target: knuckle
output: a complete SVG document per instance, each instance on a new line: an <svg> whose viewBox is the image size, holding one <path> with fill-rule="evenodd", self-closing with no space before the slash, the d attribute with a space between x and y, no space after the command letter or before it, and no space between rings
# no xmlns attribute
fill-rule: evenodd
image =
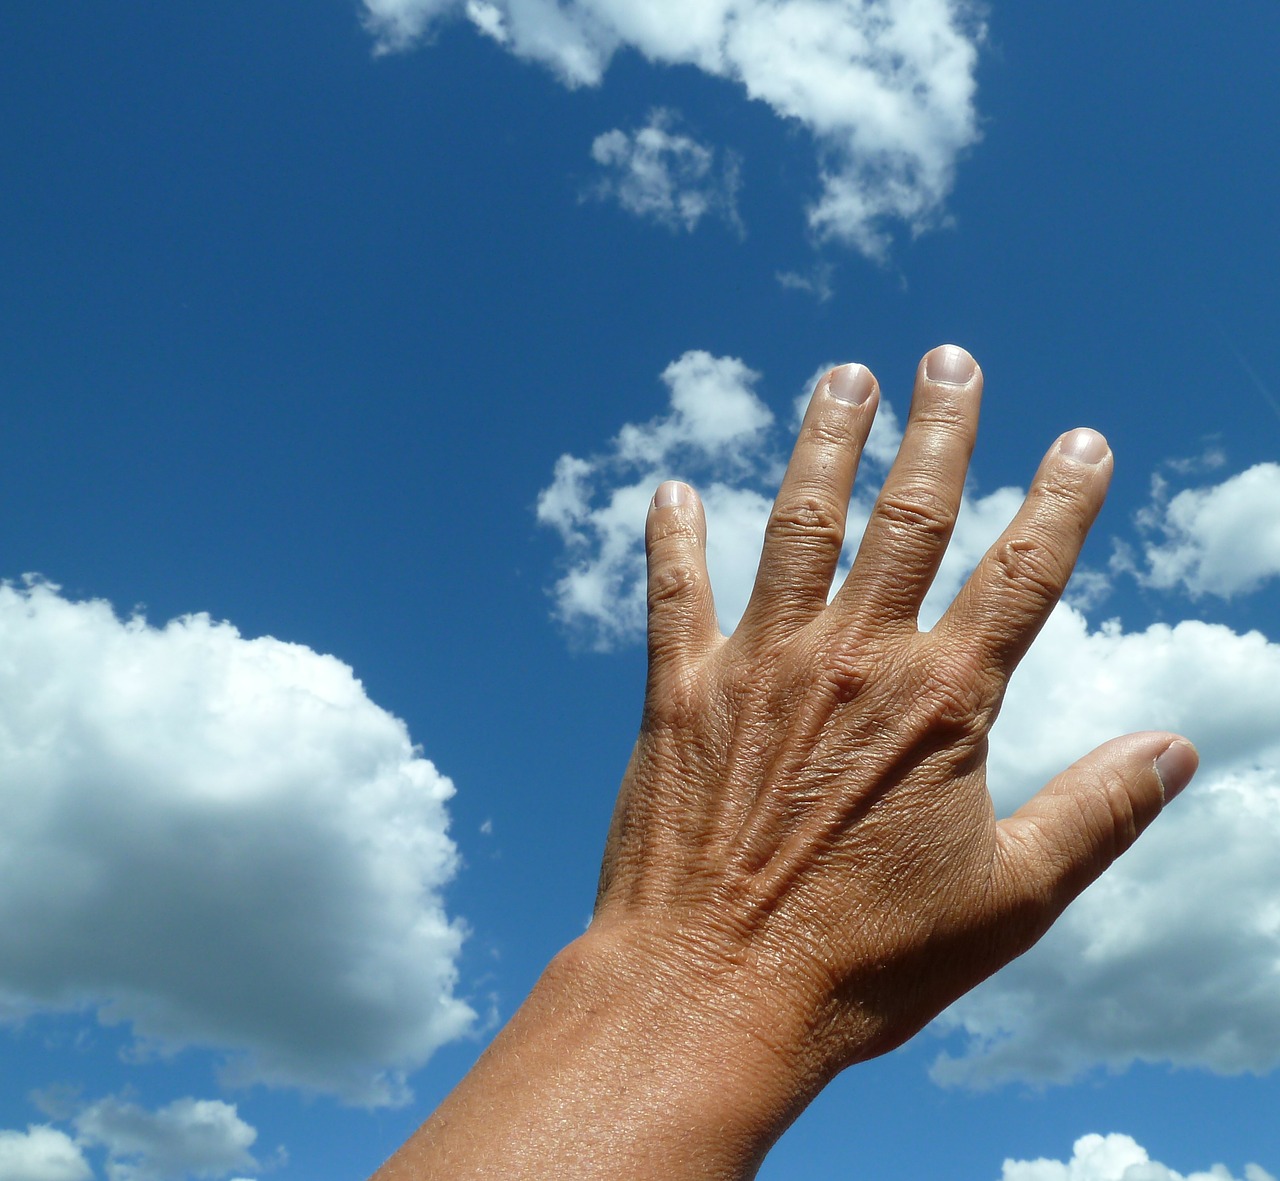
<svg viewBox="0 0 1280 1181"><path fill-rule="evenodd" d="M902 528L940 538L949 537L956 523L957 506L949 499L924 484L907 490L883 492L877 507L878 514L893 527Z"/></svg>
<svg viewBox="0 0 1280 1181"><path fill-rule="evenodd" d="M1089 502L1084 496L1079 480L1079 474L1073 471L1052 470L1040 477L1032 489L1028 500L1037 527L1047 532L1069 536L1082 534L1087 531L1092 512Z"/></svg>
<svg viewBox="0 0 1280 1181"><path fill-rule="evenodd" d="M864 691L870 681L870 671L867 655L861 644L850 640L834 643L823 652L817 668L816 678L820 686L828 692L834 704L850 702Z"/></svg>
<svg viewBox="0 0 1280 1181"><path fill-rule="evenodd" d="M648 603L651 610L674 600L682 600L699 590L703 582L702 571L692 561L677 558L662 563L650 572L647 589Z"/></svg>
<svg viewBox="0 0 1280 1181"><path fill-rule="evenodd" d="M955 390L945 388L933 390L933 395L914 402L910 412L911 425L916 429L927 428L931 435L952 436L966 436L969 432L968 424L970 419L969 404L962 393L958 398Z"/></svg>
<svg viewBox="0 0 1280 1181"><path fill-rule="evenodd" d="M815 492L807 492L775 506L769 528L777 537L838 547L844 543L844 512L830 499Z"/></svg>
<svg viewBox="0 0 1280 1181"><path fill-rule="evenodd" d="M975 728L981 711L980 695L971 686L956 682L936 673L926 675L919 697L918 713L928 731L965 732Z"/></svg>
<svg viewBox="0 0 1280 1181"><path fill-rule="evenodd" d="M651 514L646 524L646 545L651 552L664 550L671 547L693 544L698 541L699 533L694 522L683 513L668 513L664 514Z"/></svg>
<svg viewBox="0 0 1280 1181"><path fill-rule="evenodd" d="M1109 861L1115 860L1136 841L1143 827L1135 809L1134 802L1123 776L1113 772L1106 775L1101 785L1106 808L1106 824L1099 843Z"/></svg>
<svg viewBox="0 0 1280 1181"><path fill-rule="evenodd" d="M1082 506L1082 498L1089 483L1086 470L1076 465L1055 464L1048 467L1035 482L1032 491L1035 497L1047 501L1054 509L1080 513Z"/></svg>
<svg viewBox="0 0 1280 1181"><path fill-rule="evenodd" d="M974 653L963 649L952 648L931 654L921 673L921 686L916 698L915 711L919 721L927 730L955 734L975 735L985 733L1000 697L1000 686L997 676L984 666Z"/></svg>
<svg viewBox="0 0 1280 1181"><path fill-rule="evenodd" d="M1061 595L1065 580L1065 571L1050 547L1032 539L1008 539L1000 543L996 550L995 557L1003 578L1008 586L1028 597L1044 600L1055 600Z"/></svg>
<svg viewBox="0 0 1280 1181"><path fill-rule="evenodd" d="M703 692L701 678L694 667L687 665L668 668L659 681L651 680L646 698L646 726L652 730L675 730L679 731L695 729L699 719L703 716Z"/></svg>
<svg viewBox="0 0 1280 1181"><path fill-rule="evenodd" d="M1082 852L1064 858L1063 877L1075 878L1083 873L1086 881L1112 863L1135 842L1140 832L1140 826L1131 801L1122 781L1111 773L1100 771L1095 774L1088 790L1076 793L1066 799L1062 805L1073 813L1071 826L1077 836Z"/></svg>
<svg viewBox="0 0 1280 1181"><path fill-rule="evenodd" d="M802 443L807 449L821 454L844 452L850 447L849 430L843 415L818 414L811 415L802 428Z"/></svg>

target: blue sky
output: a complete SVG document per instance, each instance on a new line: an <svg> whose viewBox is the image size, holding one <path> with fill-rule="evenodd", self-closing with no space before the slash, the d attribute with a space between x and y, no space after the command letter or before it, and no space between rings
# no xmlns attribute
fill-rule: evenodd
<svg viewBox="0 0 1280 1181"><path fill-rule="evenodd" d="M900 419L918 356L943 340L968 346L986 371L984 419L963 521L934 606L1001 525L1052 438L1077 424L1104 430L1118 458L1112 493L1070 595L1016 680L993 744L992 790L1005 808L1102 737L1151 724L1181 729L1202 745L1201 779L1042 945L894 1055L841 1077L782 1141L761 1177L1090 1181L1164 1181L1203 1176L1263 1181L1280 1172L1280 859L1280 380L1273 375L1280 292L1275 5L973 6L949 0L711 1L336 0L302 7L231 1L207 9L93 3L8 6L0 20L0 395L0 816L0 1181L334 1181L370 1173L447 1090L589 912L603 832L638 719L643 664L634 612L643 503L661 477L690 478L707 496L721 622L731 627L802 392L826 363L866 361ZM893 416L883 410L854 517L893 450Z"/></svg>

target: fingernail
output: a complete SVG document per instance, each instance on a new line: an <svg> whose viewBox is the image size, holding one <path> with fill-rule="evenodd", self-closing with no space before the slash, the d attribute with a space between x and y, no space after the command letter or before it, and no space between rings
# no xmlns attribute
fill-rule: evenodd
<svg viewBox="0 0 1280 1181"><path fill-rule="evenodd" d="M828 381L828 392L837 400L850 405L860 405L866 402L875 388L875 382L869 370L861 364L847 364L833 370Z"/></svg>
<svg viewBox="0 0 1280 1181"><path fill-rule="evenodd" d="M1155 761L1155 769L1161 784L1164 802L1166 804L1176 797L1190 782L1198 766L1199 758L1195 747L1189 742L1179 740L1172 743Z"/></svg>
<svg viewBox="0 0 1280 1181"><path fill-rule="evenodd" d="M676 481L664 481L658 488L655 494L653 502L655 508L679 507L689 502L690 496L690 489L686 484Z"/></svg>
<svg viewBox="0 0 1280 1181"><path fill-rule="evenodd" d="M925 375L929 380L954 385L966 385L973 379L977 370L977 364L967 351L954 345L946 345L933 350L926 355L925 366Z"/></svg>
<svg viewBox="0 0 1280 1181"><path fill-rule="evenodd" d="M1079 428L1064 435L1058 447L1063 456L1084 464L1095 465L1101 462L1108 454L1109 448L1105 438L1099 433L1087 428Z"/></svg>

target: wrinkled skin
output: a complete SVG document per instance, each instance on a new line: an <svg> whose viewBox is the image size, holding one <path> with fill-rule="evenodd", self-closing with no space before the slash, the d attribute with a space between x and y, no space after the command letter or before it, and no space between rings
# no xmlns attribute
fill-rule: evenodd
<svg viewBox="0 0 1280 1181"><path fill-rule="evenodd" d="M879 398L873 377L859 366L837 368L818 384L769 523L753 598L732 637L719 634L705 562L705 521L696 494L681 484L663 484L649 513L649 673L642 729L622 786L605 853L594 920L586 934L558 956L532 996L461 1086L380 1176L748 1178L788 1122L839 1070L900 1044L958 996L1030 946L1079 892L1121 854L1195 772L1195 749L1172 733L1146 733L1113 740L1065 771L1012 817L997 820L985 782L986 741L1011 672L1058 600L1105 494L1113 459L1100 434L1075 430L1057 441L1043 460L1021 509L934 629L920 631L916 617L952 533L975 435L982 376L966 352L946 345L922 360L901 449L879 497L850 575L829 602L854 474Z"/></svg>

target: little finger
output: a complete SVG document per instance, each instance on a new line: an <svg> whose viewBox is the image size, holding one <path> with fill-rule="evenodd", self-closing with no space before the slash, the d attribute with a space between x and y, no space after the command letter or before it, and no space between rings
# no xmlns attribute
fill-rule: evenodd
<svg viewBox="0 0 1280 1181"><path fill-rule="evenodd" d="M706 520L701 500L690 486L677 481L667 481L660 485L651 503L646 528L649 671L651 690L661 685L664 675L673 668L699 659L720 636L706 562Z"/></svg>

